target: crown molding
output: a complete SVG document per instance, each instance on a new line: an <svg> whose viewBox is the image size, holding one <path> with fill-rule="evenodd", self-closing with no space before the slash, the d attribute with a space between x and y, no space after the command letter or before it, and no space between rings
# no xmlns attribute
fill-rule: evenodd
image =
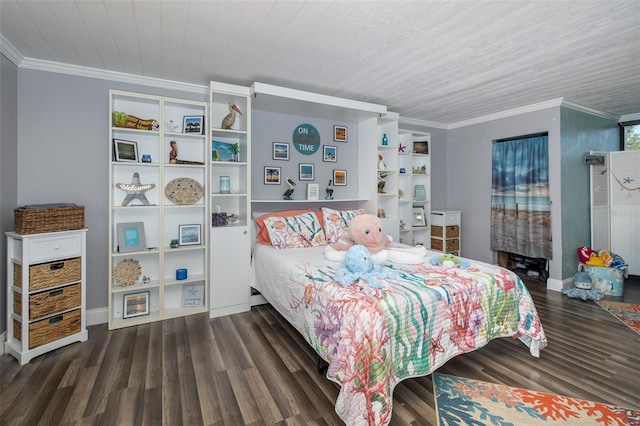
<svg viewBox="0 0 640 426"><path fill-rule="evenodd" d="M426 127L442 129L448 129L449 127L447 124L418 119L399 117L399 123L409 125L413 125L421 127Z"/></svg>
<svg viewBox="0 0 640 426"><path fill-rule="evenodd" d="M150 77L141 76L113 71L102 70L86 67L30 58L24 58L19 66L21 68L37 70L77 76L98 79L113 81L124 83L169 89L200 94L207 94L209 90L208 86L181 82Z"/></svg>
<svg viewBox="0 0 640 426"><path fill-rule="evenodd" d="M456 122L448 125L448 129L454 129L468 126L505 118L541 110L561 106L564 98L555 99L530 105L512 109L467 120Z"/></svg>
<svg viewBox="0 0 640 426"><path fill-rule="evenodd" d="M562 106L593 115L599 116L603 118L613 120L617 122L621 117L604 112L572 102L573 101L563 100L562 102Z"/></svg>
<svg viewBox="0 0 640 426"><path fill-rule="evenodd" d="M619 118L619 122L621 123L625 122L634 121L640 120L640 113L634 113L636 114L631 114L623 115Z"/></svg>
<svg viewBox="0 0 640 426"><path fill-rule="evenodd" d="M4 54L8 59L12 61L15 65L19 67L24 58L20 53L5 37L0 34L0 53Z"/></svg>

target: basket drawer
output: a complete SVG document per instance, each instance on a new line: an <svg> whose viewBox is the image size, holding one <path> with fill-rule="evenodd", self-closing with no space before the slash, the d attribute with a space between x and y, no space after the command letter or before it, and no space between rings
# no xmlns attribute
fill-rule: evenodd
<svg viewBox="0 0 640 426"><path fill-rule="evenodd" d="M450 240L446 240L446 250L447 252L457 250L459 250L459 239L452 239Z"/></svg>
<svg viewBox="0 0 640 426"><path fill-rule="evenodd" d="M34 291L48 288L52 286L69 283L81 280L81 258L75 258L62 260L29 266L29 290ZM21 282L21 277L15 282ZM21 275L21 271L17 274Z"/></svg>
<svg viewBox="0 0 640 426"><path fill-rule="evenodd" d="M441 251L443 250L443 242L441 239L431 238L431 249Z"/></svg>
<svg viewBox="0 0 640 426"><path fill-rule="evenodd" d="M32 320L81 306L81 284L79 283L31 295L29 298L29 319Z"/></svg>
<svg viewBox="0 0 640 426"><path fill-rule="evenodd" d="M29 324L29 349L49 343L80 332L81 330L81 309L76 310L41 320ZM14 325L14 331L16 326Z"/></svg>
<svg viewBox="0 0 640 426"><path fill-rule="evenodd" d="M443 232L446 232L446 238L451 238L459 236L459 225L452 225L444 227L436 225L432 225L431 230L432 230L431 235L437 237L443 237Z"/></svg>

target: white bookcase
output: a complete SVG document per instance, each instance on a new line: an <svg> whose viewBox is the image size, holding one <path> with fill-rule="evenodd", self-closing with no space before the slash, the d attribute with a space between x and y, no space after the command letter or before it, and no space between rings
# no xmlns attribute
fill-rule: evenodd
<svg viewBox="0 0 640 426"><path fill-rule="evenodd" d="M109 96L109 227L111 234L109 241L109 329L118 328L208 311L208 233L209 213L207 195L209 183L208 103L111 90ZM137 267L141 268L138 278L126 286L115 278L116 272ZM176 239L180 244L171 244Z"/></svg>
<svg viewBox="0 0 640 426"><path fill-rule="evenodd" d="M215 272L210 281L210 318L245 311L250 308L250 290L251 236L250 227L252 223L250 211L251 177L250 159L251 155L251 100L249 88L217 82L210 82L211 138L209 149L209 160L211 165L210 200L212 218L209 225L211 246L210 255L210 269ZM223 128L223 120L231 111L230 105L235 105L241 113L235 113L235 119L231 128Z"/></svg>
<svg viewBox="0 0 640 426"><path fill-rule="evenodd" d="M401 196L399 197L400 241L411 245L420 244L430 249L430 238L429 231L431 206L430 202L431 190L431 167L429 150L431 146L431 134L424 132L412 131L400 129L398 136L398 186ZM414 149L414 142L419 142L422 147L427 147L426 152ZM419 214L424 218L424 225L420 223ZM420 187L424 192L415 190ZM422 198L419 193L423 193Z"/></svg>
<svg viewBox="0 0 640 426"><path fill-rule="evenodd" d="M399 205L398 130L398 119L399 117L397 113L388 113L378 119L377 132L377 140L376 177L378 185L377 196L377 212L383 223L383 229L385 233L392 236L395 242L399 240Z"/></svg>

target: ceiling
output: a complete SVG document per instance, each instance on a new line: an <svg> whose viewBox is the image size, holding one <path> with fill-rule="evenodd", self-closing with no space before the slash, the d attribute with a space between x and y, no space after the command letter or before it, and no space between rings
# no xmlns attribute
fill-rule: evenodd
<svg viewBox="0 0 640 426"><path fill-rule="evenodd" d="M2 43L18 53L20 60L42 60L207 86L210 80L249 86L255 81L383 105L402 117L450 125L559 98L616 117L640 113L640 0L572 1L290 1L132 1L0 0L0 31Z"/></svg>

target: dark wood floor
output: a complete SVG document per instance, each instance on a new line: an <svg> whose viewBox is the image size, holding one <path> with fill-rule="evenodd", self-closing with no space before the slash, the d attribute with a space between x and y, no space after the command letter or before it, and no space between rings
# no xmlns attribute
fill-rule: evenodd
<svg viewBox="0 0 640 426"><path fill-rule="evenodd" d="M3 355L0 360L1 388L0 424L5 425L70 424L141 425L334 425L342 423L333 410L339 387L317 373L315 354L299 335L267 304L245 313L209 320L205 314L112 331L103 325L89 327L89 341L71 345L36 358L22 368L11 356ZM549 345L538 359L531 357L523 343L509 338L496 340L480 350L454 358L438 370L443 373L640 409L640 336L593 303L568 298L545 288L535 281L527 281L549 340ZM436 424L431 376L403 381L395 390L392 425L431 425ZM640 279L634 278L625 283L624 301L640 303Z"/></svg>

